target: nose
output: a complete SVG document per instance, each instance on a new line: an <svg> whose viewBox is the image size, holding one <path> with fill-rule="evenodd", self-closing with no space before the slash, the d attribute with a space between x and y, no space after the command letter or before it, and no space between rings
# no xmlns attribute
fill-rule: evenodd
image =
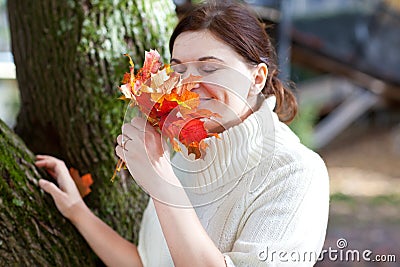
<svg viewBox="0 0 400 267"><path fill-rule="evenodd" d="M196 84L196 85L191 91L196 93L200 95L200 98L204 93L204 89L203 91L200 85L201 84Z"/></svg>
<svg viewBox="0 0 400 267"><path fill-rule="evenodd" d="M194 87L191 91L198 94L201 100L202 99L203 99L207 97L207 93L203 87L199 84L197 84L196 87Z"/></svg>
<svg viewBox="0 0 400 267"><path fill-rule="evenodd" d="M183 78L186 78L190 76L190 75L197 76L201 76L196 65L197 64L191 63L185 63L186 70L182 75Z"/></svg>
<svg viewBox="0 0 400 267"><path fill-rule="evenodd" d="M201 83L193 89L190 91L197 93L199 96L201 100L207 100L216 99L216 95L214 95L212 91L208 90L209 89L205 87L203 83Z"/></svg>

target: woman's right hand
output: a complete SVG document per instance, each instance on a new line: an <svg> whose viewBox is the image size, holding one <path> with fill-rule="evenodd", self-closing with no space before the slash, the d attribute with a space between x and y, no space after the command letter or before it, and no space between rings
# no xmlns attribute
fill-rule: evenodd
<svg viewBox="0 0 400 267"><path fill-rule="evenodd" d="M42 179L39 180L39 185L43 190L51 195L58 209L62 214L65 217L71 220L74 213L73 211L75 207L79 204L85 205L76 185L71 176L64 162L54 157L45 155L37 155L35 165L43 168L57 181L58 187L53 183L49 181Z"/></svg>

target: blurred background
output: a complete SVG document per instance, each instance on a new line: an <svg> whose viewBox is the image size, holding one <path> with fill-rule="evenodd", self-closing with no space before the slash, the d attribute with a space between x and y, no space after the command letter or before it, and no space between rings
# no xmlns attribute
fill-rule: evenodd
<svg viewBox="0 0 400 267"><path fill-rule="evenodd" d="M331 196L330 217L325 248L337 249L337 241L342 238L347 240L347 249L370 250L375 254L389 255L395 255L397 262L334 261L328 259L318 262L316 266L400 266L400 69L400 0L245 0L266 24L266 29L273 39L277 49L282 80L294 81L300 107L298 116L291 126L305 144L319 153L326 162L330 176ZM5 0L0 0L0 118L12 128L15 124L20 104L18 88L11 49ZM174 0L178 16L189 10L196 1Z"/></svg>

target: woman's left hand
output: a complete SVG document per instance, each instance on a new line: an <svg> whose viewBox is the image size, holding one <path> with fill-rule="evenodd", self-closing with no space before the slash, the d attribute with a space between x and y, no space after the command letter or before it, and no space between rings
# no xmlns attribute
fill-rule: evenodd
<svg viewBox="0 0 400 267"><path fill-rule="evenodd" d="M131 123L127 123L122 126L122 134L118 136L117 140L118 144L115 149L117 156L121 158L125 163L136 182L140 184L150 195L155 190L159 189L160 183L161 179L174 183L176 177L173 171L170 163L168 147L165 142L163 142L160 134L143 118L134 118Z"/></svg>
<svg viewBox="0 0 400 267"><path fill-rule="evenodd" d="M68 170L68 169L63 161L48 155L37 155L36 158L35 164L37 167L44 168L57 182L58 186L51 182L43 179L39 179L39 186L46 192L50 194L53 198L57 208L62 214L64 216L72 221L76 221L76 214L77 206L81 205L85 205L79 192L77 187L72 178Z"/></svg>

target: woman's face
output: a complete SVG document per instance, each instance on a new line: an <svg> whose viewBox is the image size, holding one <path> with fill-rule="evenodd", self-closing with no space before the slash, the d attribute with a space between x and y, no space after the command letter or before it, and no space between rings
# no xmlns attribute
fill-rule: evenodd
<svg viewBox="0 0 400 267"><path fill-rule="evenodd" d="M177 37L174 44L171 60L171 64L174 69L185 77L191 75L189 74L202 76L201 82L198 87L192 90L200 95L200 108L208 109L222 116L211 121L206 121L205 126L211 132L221 132L239 123L252 113L252 109L256 108L258 96L265 83L265 78L262 85L256 84L261 80L256 76L260 74L259 66L253 66L245 62L243 58L238 54L229 46L222 41L216 38L207 30L192 32L184 32ZM263 70L265 75L267 71L266 66Z"/></svg>

